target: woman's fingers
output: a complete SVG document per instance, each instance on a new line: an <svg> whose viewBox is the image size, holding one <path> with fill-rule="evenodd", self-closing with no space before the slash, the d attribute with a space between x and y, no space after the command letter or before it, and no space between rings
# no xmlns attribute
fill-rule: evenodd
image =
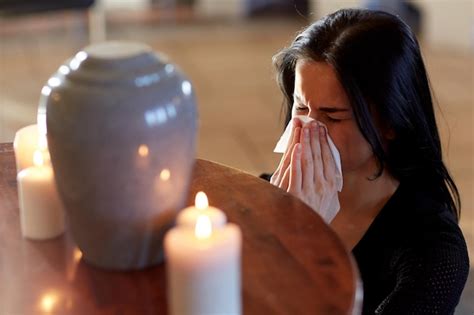
<svg viewBox="0 0 474 315"><path fill-rule="evenodd" d="M301 163L302 145L299 143L294 146L291 157L290 172L288 190L288 192L292 193L298 196L301 191L302 185L302 176Z"/></svg>
<svg viewBox="0 0 474 315"><path fill-rule="evenodd" d="M303 124L301 120L299 118L295 117L293 117L292 120L293 125L293 129L296 129L294 128L298 127L302 128Z"/></svg>
<svg viewBox="0 0 474 315"><path fill-rule="evenodd" d="M319 124L313 120L311 123L311 145L314 167L313 165L314 175L314 181L321 183L324 179L324 173L323 168L324 166L322 161L321 150L319 131Z"/></svg>
<svg viewBox="0 0 474 315"><path fill-rule="evenodd" d="M287 164L288 152L289 152L288 148L292 146L294 140L295 132L295 121L300 119L298 119L292 118L294 119L290 122L293 124L290 135L290 140L288 144L287 150L284 153L276 170L273 174L270 180L270 183L279 186L280 183L285 172L287 168ZM286 168L285 166L286 163Z"/></svg>
<svg viewBox="0 0 474 315"><path fill-rule="evenodd" d="M278 182L277 186L285 190L289 189L288 188L290 176L290 165L292 153L294 150L296 144L299 143L300 139L302 124L301 120L297 118L293 118L292 121L293 126L292 127L292 132L290 138L291 139L282 159L279 182Z"/></svg>
<svg viewBox="0 0 474 315"><path fill-rule="evenodd" d="M301 133L300 143L302 144L302 156L301 160L302 170L302 187L303 191L309 192L314 191L314 169L313 156L311 148L310 139L310 125L306 125Z"/></svg>
<svg viewBox="0 0 474 315"><path fill-rule="evenodd" d="M323 126L319 126L320 136L320 144L324 169L324 176L327 181L335 186L336 168L336 164L330 148L327 136L327 129Z"/></svg>
<svg viewBox="0 0 474 315"><path fill-rule="evenodd" d="M289 143L287 148L284 154L284 160L286 163L287 161L286 166L288 166L294 146L300 141L301 130L302 128L302 124L301 120L297 118L293 118L292 120L292 124L293 124Z"/></svg>
<svg viewBox="0 0 474 315"><path fill-rule="evenodd" d="M290 163L291 157L291 153L293 149L295 144L299 142L301 130L301 120L294 118L293 121L293 126L291 139L286 151L283 156L277 169L274 175L272 176L271 183L277 186L281 186L282 179L284 175L284 173L288 167Z"/></svg>
<svg viewBox="0 0 474 315"><path fill-rule="evenodd" d="M284 172L281 180L278 186L280 188L286 191L288 190L289 181L290 177L290 166L288 166Z"/></svg>

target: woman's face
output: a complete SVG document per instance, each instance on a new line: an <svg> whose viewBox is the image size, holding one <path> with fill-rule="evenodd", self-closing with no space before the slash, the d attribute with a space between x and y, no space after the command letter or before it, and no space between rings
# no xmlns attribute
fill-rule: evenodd
<svg viewBox="0 0 474 315"><path fill-rule="evenodd" d="M297 62L295 73L294 100L292 111L292 116L299 115L306 115L323 123L327 126L329 134L340 153L343 171L343 174L347 175L352 172L361 172L367 176L372 176L376 170L375 160L370 146L361 133L357 125L349 100L332 67L328 64L323 62L305 61L302 60Z"/></svg>

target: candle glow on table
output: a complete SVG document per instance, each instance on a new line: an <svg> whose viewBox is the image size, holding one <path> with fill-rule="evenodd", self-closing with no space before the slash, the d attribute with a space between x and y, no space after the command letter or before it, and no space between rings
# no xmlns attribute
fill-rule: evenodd
<svg viewBox="0 0 474 315"><path fill-rule="evenodd" d="M22 235L27 238L41 240L55 237L63 233L64 229L64 214L62 204L59 198L55 183L53 170L49 163L49 152L46 150L36 150L34 154L33 161L34 166L24 169L18 173L17 178L19 199L20 217Z"/></svg>
<svg viewBox="0 0 474 315"><path fill-rule="evenodd" d="M227 223L227 219L223 211L217 208L209 206L207 195L203 191L196 193L195 202L195 206L188 207L183 210L178 214L177 221L177 225L190 228L192 229L196 226L197 220L200 215L204 215L208 216L211 221L214 228L218 228L223 226Z"/></svg>
<svg viewBox="0 0 474 315"><path fill-rule="evenodd" d="M40 301L40 308L43 312L47 313L51 313L54 309L57 304L59 299L57 294L53 292L48 292L43 295Z"/></svg>
<svg viewBox="0 0 474 315"><path fill-rule="evenodd" d="M239 227L234 224L226 224L217 229L213 229L212 219L203 213L197 217L194 229L190 229L186 226L178 226L172 229L166 234L164 244L167 262L168 298L171 315L190 315L217 314L236 315L241 314L240 269L241 245L241 233Z"/></svg>
<svg viewBox="0 0 474 315"><path fill-rule="evenodd" d="M71 254L72 258L70 262L67 264L66 273L66 278L69 282L73 282L75 280L77 269L82 258L83 254L81 250L77 247L74 247L74 248Z"/></svg>

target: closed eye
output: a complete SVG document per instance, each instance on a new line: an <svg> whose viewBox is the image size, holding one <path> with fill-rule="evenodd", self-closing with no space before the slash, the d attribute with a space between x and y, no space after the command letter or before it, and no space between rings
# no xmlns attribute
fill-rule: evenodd
<svg viewBox="0 0 474 315"><path fill-rule="evenodd" d="M322 113L323 117L322 118L329 122L334 123L342 121L344 119L339 119L331 117L328 113ZM295 110L298 112L306 112L308 109L308 107L302 106L295 106Z"/></svg>
<svg viewBox="0 0 474 315"><path fill-rule="evenodd" d="M329 116L327 116L327 120L331 122L339 122L343 120L341 119L336 119Z"/></svg>

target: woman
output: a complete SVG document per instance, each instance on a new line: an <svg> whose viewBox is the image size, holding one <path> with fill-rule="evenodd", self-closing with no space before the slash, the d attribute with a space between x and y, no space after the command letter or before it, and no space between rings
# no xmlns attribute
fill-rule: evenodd
<svg viewBox="0 0 474 315"><path fill-rule="evenodd" d="M318 21L299 34L289 48L285 49L274 58L280 86L285 98L287 113L286 124L295 115L307 116L319 121L304 125L294 118L292 140L277 169L271 178L271 183L297 196L325 218L335 218L329 223L356 258L364 285L363 314L453 314L468 275L469 263L465 241L457 223L460 215L460 200L456 186L443 162L440 142L428 80L418 43L408 26L396 17L385 12L347 9L338 11ZM344 186L341 192L337 193L335 182L336 171L335 162L329 150L327 135L331 137L340 153ZM339 198L340 209L336 214L332 206L334 197Z"/></svg>

